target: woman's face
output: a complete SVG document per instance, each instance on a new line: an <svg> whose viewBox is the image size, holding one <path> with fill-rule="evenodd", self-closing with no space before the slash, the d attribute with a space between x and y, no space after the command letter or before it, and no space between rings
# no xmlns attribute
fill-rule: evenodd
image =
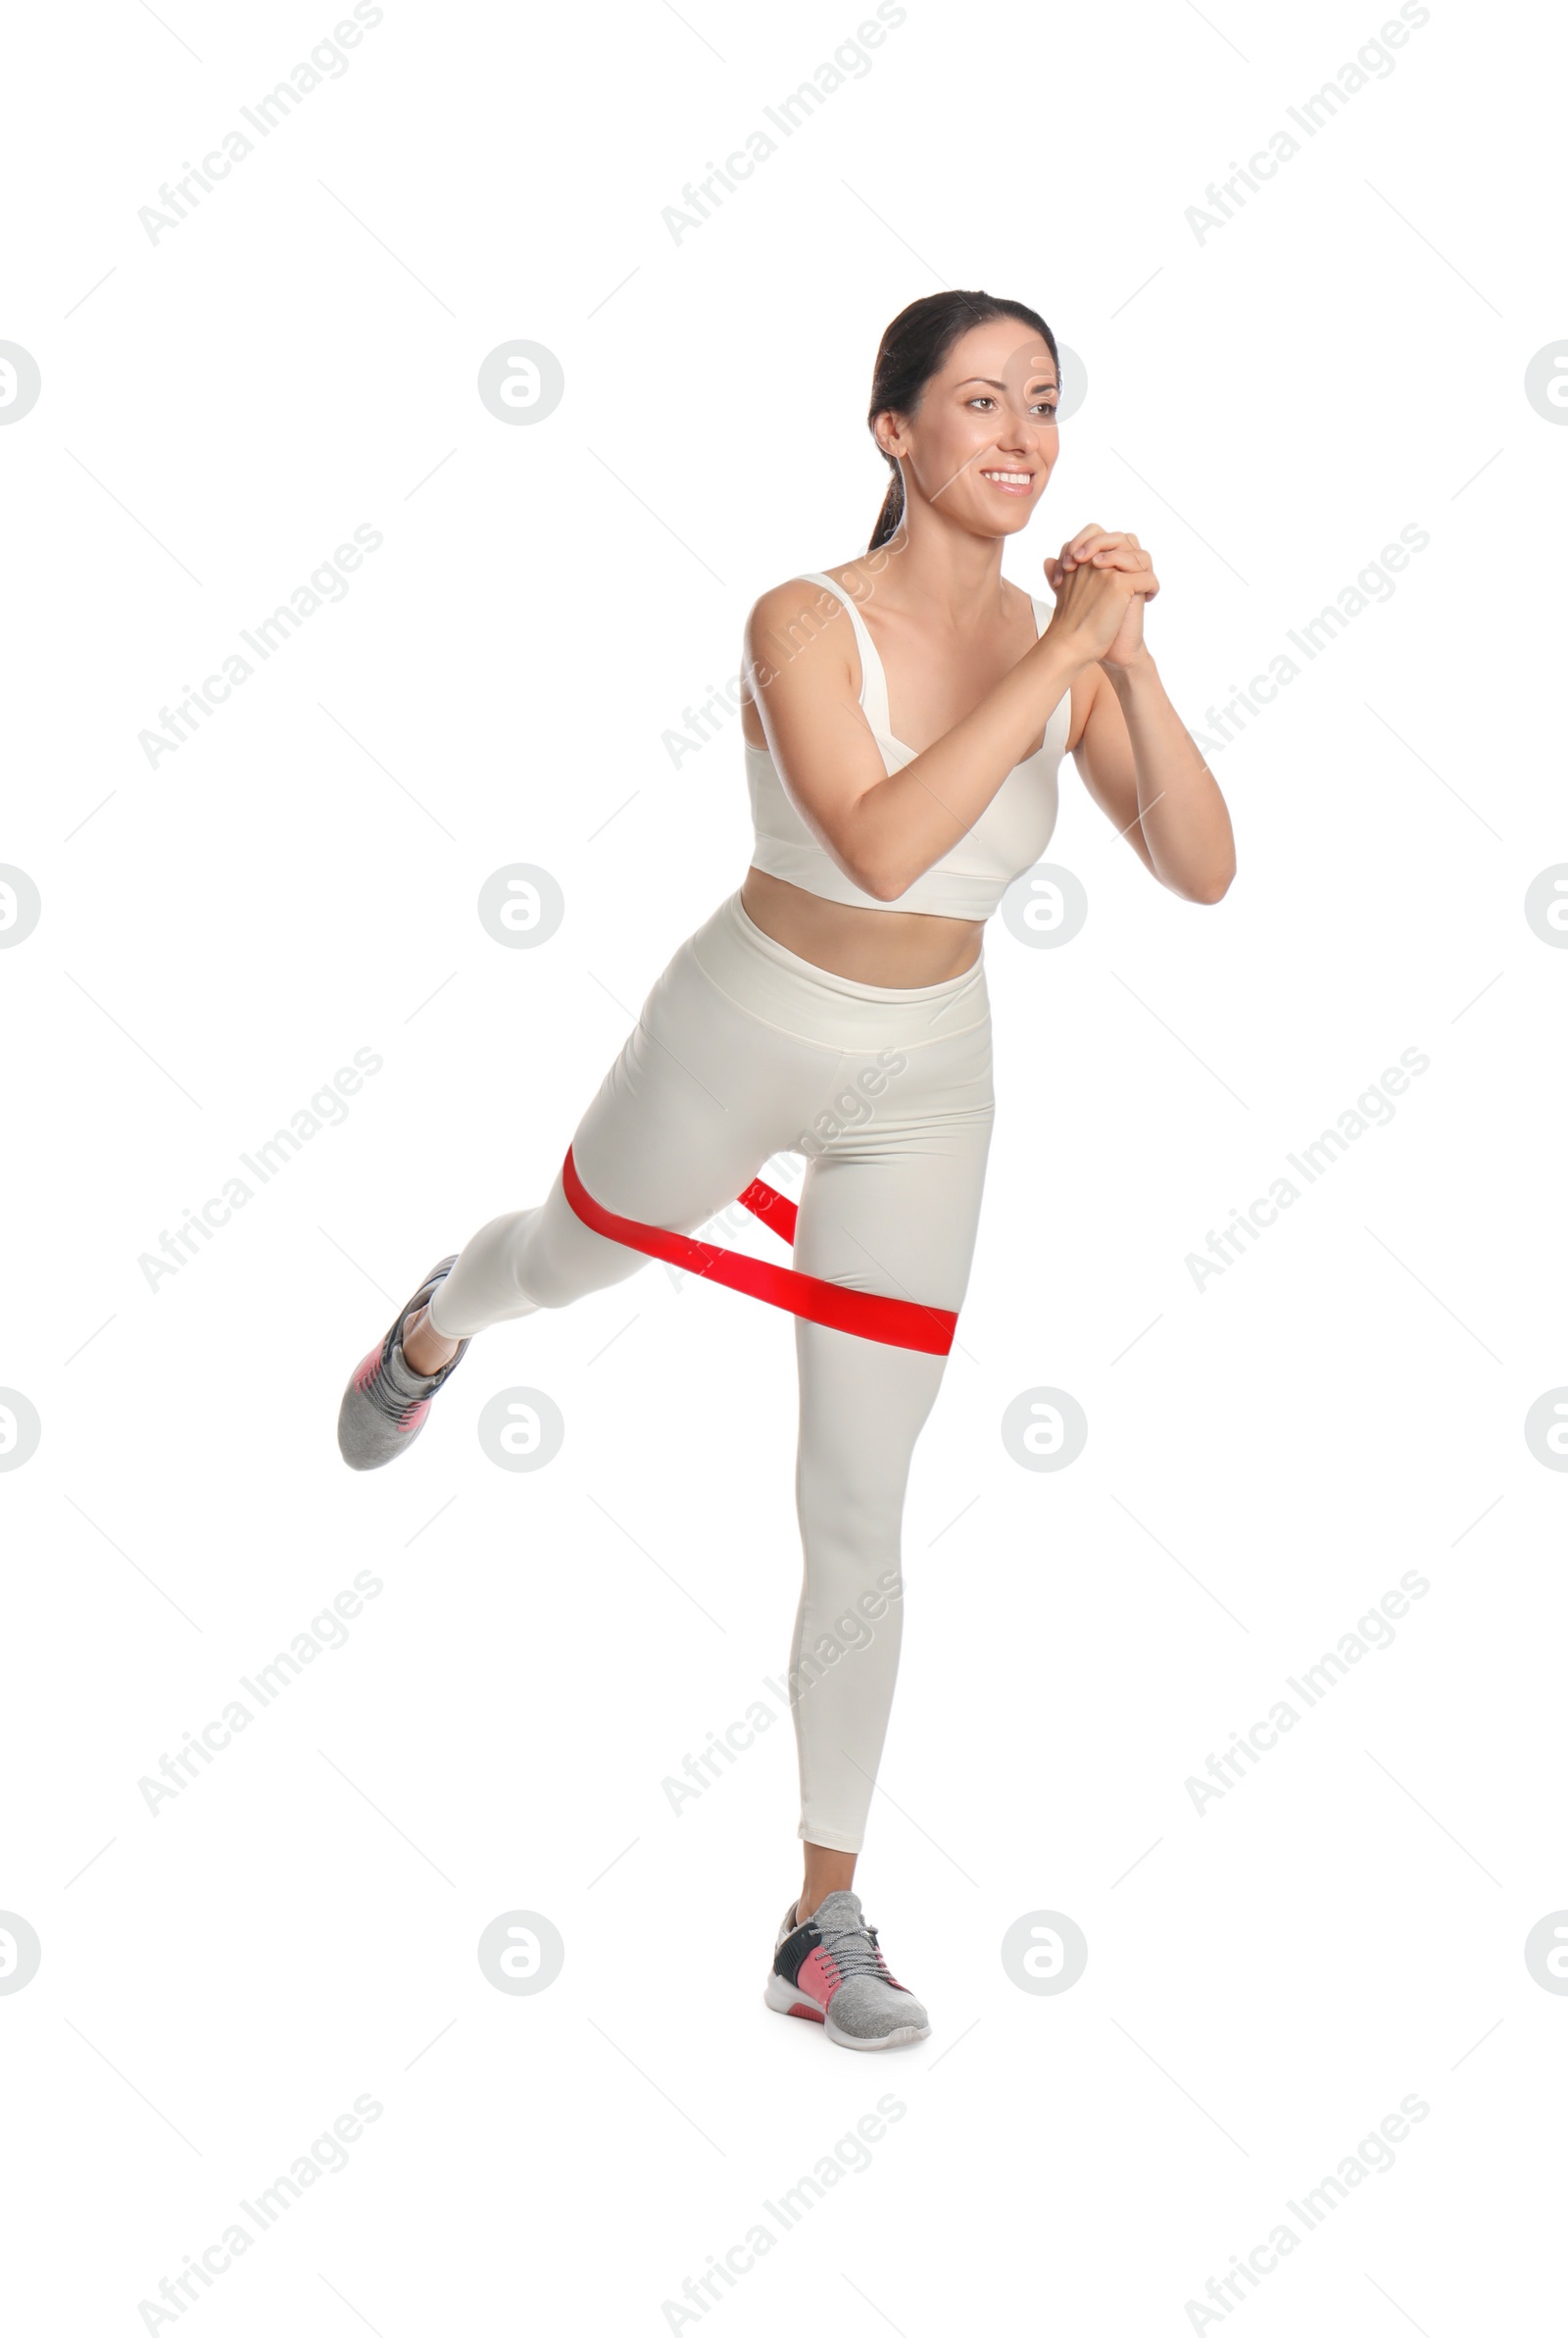
<svg viewBox="0 0 1568 2338"><path fill-rule="evenodd" d="M973 327L958 338L941 371L928 381L916 415L881 417L881 428L924 499L949 519L980 535L997 536L1019 531L1030 520L1060 449L1055 412L1061 389L1049 346L1018 320L1004 316Z"/></svg>

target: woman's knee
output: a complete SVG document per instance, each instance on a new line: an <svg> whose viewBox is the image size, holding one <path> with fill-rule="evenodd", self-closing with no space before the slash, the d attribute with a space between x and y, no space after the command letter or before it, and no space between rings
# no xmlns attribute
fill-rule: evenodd
<svg viewBox="0 0 1568 2338"><path fill-rule="evenodd" d="M529 1215L516 1245L513 1268L518 1287L541 1309L560 1309L596 1290L627 1278L647 1263L645 1257L595 1232L578 1219L559 1186L541 1208Z"/></svg>

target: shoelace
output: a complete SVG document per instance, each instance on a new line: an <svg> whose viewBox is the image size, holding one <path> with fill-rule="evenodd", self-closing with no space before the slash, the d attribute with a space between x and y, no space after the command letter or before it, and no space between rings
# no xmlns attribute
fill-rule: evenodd
<svg viewBox="0 0 1568 2338"><path fill-rule="evenodd" d="M862 1923L858 1926L848 1925L831 1933L820 1932L821 1945L837 1966L843 1980L859 1973L865 1973L895 1986L879 1947L876 1927Z"/></svg>
<svg viewBox="0 0 1568 2338"><path fill-rule="evenodd" d="M400 1337L406 1316L420 1302L416 1299L393 1328L383 1346L379 1363L368 1381L364 1393L395 1424L401 1423L418 1406L427 1402L434 1391L433 1386L418 1394L406 1394L395 1386L387 1368L391 1352ZM405 1369L412 1373L413 1369L405 1361ZM442 1374L431 1376L438 1382Z"/></svg>

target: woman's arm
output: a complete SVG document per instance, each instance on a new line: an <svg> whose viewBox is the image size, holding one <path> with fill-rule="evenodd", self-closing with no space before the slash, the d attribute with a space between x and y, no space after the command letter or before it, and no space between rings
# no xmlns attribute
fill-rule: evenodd
<svg viewBox="0 0 1568 2338"><path fill-rule="evenodd" d="M1073 753L1087 791L1160 882L1185 899L1211 905L1223 897L1236 871L1234 836L1223 795L1171 702L1142 636L1143 597L1131 602L1117 637L1098 662L1088 715ZM1061 561L1047 561L1047 577L1054 589L1084 562L1140 564L1152 575L1149 558L1133 536L1090 528L1064 546Z"/></svg>
<svg viewBox="0 0 1568 2338"><path fill-rule="evenodd" d="M1041 733L1077 673L1093 663L1121 627L1126 607L1148 585L1138 574L1085 565L1064 583L1047 630L969 715L896 772L888 774L854 687L849 621L838 599L828 604L820 589L795 578L760 598L748 622L746 655L764 733L787 793L817 839L854 883L880 900L895 901L967 832Z"/></svg>

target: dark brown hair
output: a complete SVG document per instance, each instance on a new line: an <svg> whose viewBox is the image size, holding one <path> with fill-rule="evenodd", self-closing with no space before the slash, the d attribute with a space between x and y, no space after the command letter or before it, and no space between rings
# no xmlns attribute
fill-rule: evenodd
<svg viewBox="0 0 1568 2338"><path fill-rule="evenodd" d="M1050 350L1059 377L1060 365L1056 342L1046 321L1024 304L974 290L946 290L918 299L905 308L886 328L877 353L867 422L875 443L874 420L887 409L907 417L916 414L927 382L941 370L956 340L972 326L1008 315L1038 331ZM894 534L904 514L903 478L898 459L880 448L893 474L866 551L874 551Z"/></svg>

